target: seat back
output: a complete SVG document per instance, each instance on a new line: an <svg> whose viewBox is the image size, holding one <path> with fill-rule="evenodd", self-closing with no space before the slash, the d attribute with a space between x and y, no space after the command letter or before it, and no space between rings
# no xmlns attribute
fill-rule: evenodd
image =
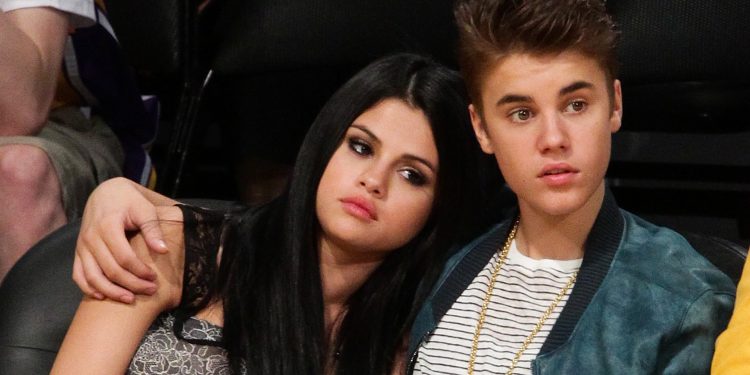
<svg viewBox="0 0 750 375"><path fill-rule="evenodd" d="M747 256L748 248L728 240L713 236L694 233L683 233L684 236L693 247L715 266L732 279L736 286L739 282Z"/></svg>
<svg viewBox="0 0 750 375"><path fill-rule="evenodd" d="M186 48L189 38L193 37L191 30L187 25L195 14L195 11L188 11L192 7L197 7L195 1L177 0L163 0L159 1L135 0L125 2L107 0L105 2L109 18L130 63L139 73L143 80L154 79L162 79L166 76L178 77L184 73L186 63L190 60L189 54L193 52Z"/></svg>
<svg viewBox="0 0 750 375"><path fill-rule="evenodd" d="M79 290L71 278L75 244L80 226L80 222L74 222L57 230L41 241L22 257L7 275L0 287L0 374L49 374L57 352L82 296Z"/></svg>
<svg viewBox="0 0 750 375"><path fill-rule="evenodd" d="M623 32L618 56L622 63L621 77L623 88L624 113L622 130L614 136L612 161L608 176L612 188L622 206L654 221L683 231L702 232L750 245L750 166L750 154L746 150L750 140L750 121L745 114L750 98L750 25L750 2L739 0L712 2L697 0L672 1L628 0L607 0L607 6Z"/></svg>
<svg viewBox="0 0 750 375"><path fill-rule="evenodd" d="M224 0L214 2L215 20L200 31L210 43L206 45L213 76L205 94L201 111L209 115L196 129L191 166L195 175L188 170L183 181L187 186L207 179L197 173L214 170L248 157L254 157L282 164L292 164L304 135L323 104L339 86L369 62L388 53L403 52L419 52L431 55L440 61L453 66L456 32L452 16L453 0L413 1L383 0L349 1L305 0ZM205 167L195 162L212 160L211 164ZM190 195L206 195L202 192L184 191Z"/></svg>
<svg viewBox="0 0 750 375"><path fill-rule="evenodd" d="M112 27L129 62L135 69L142 92L158 96L161 106L161 117L159 133L153 146L152 154L158 174L157 190L174 197L173 187L179 177L177 170L183 155L182 140L193 122L197 99L200 95L206 68L201 62L198 35L199 24L201 19L198 15L199 2L195 0L174 0L152 1L147 0L117 1L107 0L105 2Z"/></svg>

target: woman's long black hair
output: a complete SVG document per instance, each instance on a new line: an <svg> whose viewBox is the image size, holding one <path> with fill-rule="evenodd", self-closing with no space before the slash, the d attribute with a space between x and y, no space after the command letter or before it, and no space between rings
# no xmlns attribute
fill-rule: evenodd
<svg viewBox="0 0 750 375"><path fill-rule="evenodd" d="M464 86L458 74L424 57L410 54L400 54L381 59L364 68L335 93L322 109L310 129L302 145L286 192L268 205L245 213L228 227L214 298L224 300L224 342L235 370L243 361L248 374L322 374L324 370L341 374L380 374L389 372L394 363L394 356L403 344L413 319L440 270L448 249L466 238L476 226L482 194L479 179L480 153L471 129ZM325 331L318 248L319 226L315 210L317 186L330 158L340 143L347 129L360 114L386 98L397 98L424 112L430 123L439 156L439 167L433 208L425 226L408 244L391 252L357 291L348 300L347 311L335 336L330 341ZM337 353L335 362L327 356Z"/></svg>

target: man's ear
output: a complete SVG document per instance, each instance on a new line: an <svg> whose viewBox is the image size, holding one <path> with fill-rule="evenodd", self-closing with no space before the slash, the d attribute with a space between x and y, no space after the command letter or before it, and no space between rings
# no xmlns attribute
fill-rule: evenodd
<svg viewBox="0 0 750 375"><path fill-rule="evenodd" d="M610 124L612 134L613 133L617 132L621 127L623 111L621 82L619 80L615 79L613 83L613 96L612 111L610 119Z"/></svg>
<svg viewBox="0 0 750 375"><path fill-rule="evenodd" d="M471 103L468 108L472 124L473 130L482 150L488 154L493 154L494 152L492 145L487 134L485 125L483 122L482 117L477 108Z"/></svg>

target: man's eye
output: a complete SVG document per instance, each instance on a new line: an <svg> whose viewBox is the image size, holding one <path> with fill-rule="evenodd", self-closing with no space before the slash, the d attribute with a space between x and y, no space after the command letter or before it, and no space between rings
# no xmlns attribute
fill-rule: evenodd
<svg viewBox="0 0 750 375"><path fill-rule="evenodd" d="M510 115L511 121L516 122L524 122L529 120L532 116L532 114L530 110L526 109L520 109L513 111Z"/></svg>
<svg viewBox="0 0 750 375"><path fill-rule="evenodd" d="M413 169L404 169L399 172L406 181L415 186L423 186L426 182L426 178L419 172Z"/></svg>
<svg viewBox="0 0 750 375"><path fill-rule="evenodd" d="M565 111L574 113L581 112L585 110L587 106L586 102L582 100L575 100L577 101L570 102L567 107Z"/></svg>
<svg viewBox="0 0 750 375"><path fill-rule="evenodd" d="M351 150L360 155L366 156L372 154L372 151L369 145L365 142L361 140L357 139L349 139L348 143Z"/></svg>

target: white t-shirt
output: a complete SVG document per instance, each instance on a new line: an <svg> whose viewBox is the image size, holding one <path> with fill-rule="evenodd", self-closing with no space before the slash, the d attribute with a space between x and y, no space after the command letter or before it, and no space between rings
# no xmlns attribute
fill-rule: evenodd
<svg viewBox="0 0 750 375"><path fill-rule="evenodd" d="M513 240L505 263L499 272L481 333L474 368L474 374L504 374L524 341L573 274L580 268L582 259L568 260L532 259L520 253ZM490 261L455 302L438 324L435 330L420 347L414 374L453 374L466 373L475 330L494 267L500 257L497 252ZM573 288L570 288L522 355L513 374L530 374L531 361L536 357L564 306Z"/></svg>

